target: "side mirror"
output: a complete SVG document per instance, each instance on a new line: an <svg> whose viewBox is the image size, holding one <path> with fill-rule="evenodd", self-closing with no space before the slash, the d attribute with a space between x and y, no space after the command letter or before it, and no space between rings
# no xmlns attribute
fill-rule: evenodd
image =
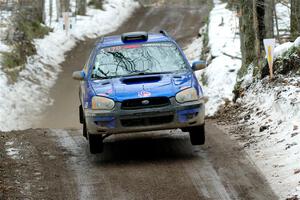
<svg viewBox="0 0 300 200"><path fill-rule="evenodd" d="M206 68L206 62L201 60L199 61L193 62L192 67L193 71L201 70L205 68Z"/></svg>
<svg viewBox="0 0 300 200"><path fill-rule="evenodd" d="M83 71L75 71L74 73L73 71L72 78L75 80L79 80L80 81L84 80L85 76L85 72Z"/></svg>

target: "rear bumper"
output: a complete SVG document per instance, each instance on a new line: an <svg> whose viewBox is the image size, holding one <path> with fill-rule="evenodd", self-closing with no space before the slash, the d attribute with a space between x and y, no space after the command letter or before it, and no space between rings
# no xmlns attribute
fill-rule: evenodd
<svg viewBox="0 0 300 200"><path fill-rule="evenodd" d="M124 110L120 109L120 105L117 104L115 109L111 111L98 111L86 109L84 113L87 125L88 132L91 134L112 134L125 133L147 131L159 130L168 129L185 128L204 124L205 110L205 106L203 101L201 100L193 102L189 102L184 104L178 104L175 99L171 99L171 105L163 107L157 108L151 108L132 110Z"/></svg>

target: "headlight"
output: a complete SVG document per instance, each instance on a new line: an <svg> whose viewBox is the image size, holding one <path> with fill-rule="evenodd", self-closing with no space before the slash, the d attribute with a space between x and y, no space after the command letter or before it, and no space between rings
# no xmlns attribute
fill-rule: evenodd
<svg viewBox="0 0 300 200"><path fill-rule="evenodd" d="M175 98L177 102L182 103L191 101L195 101L199 99L197 92L195 88L189 88L177 93Z"/></svg>
<svg viewBox="0 0 300 200"><path fill-rule="evenodd" d="M97 110L112 110L114 108L115 104L116 103L112 100L108 98L104 97L94 96L92 99L92 109Z"/></svg>

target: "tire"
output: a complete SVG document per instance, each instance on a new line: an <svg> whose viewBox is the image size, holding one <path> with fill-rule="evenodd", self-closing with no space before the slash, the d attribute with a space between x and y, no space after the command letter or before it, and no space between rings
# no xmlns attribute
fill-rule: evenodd
<svg viewBox="0 0 300 200"><path fill-rule="evenodd" d="M79 107L79 120L82 125L84 122L83 109L81 104Z"/></svg>
<svg viewBox="0 0 300 200"><path fill-rule="evenodd" d="M205 125L203 124L204 125L197 126L190 128L189 132L190 136L190 140L192 145L201 145L205 144Z"/></svg>
<svg viewBox="0 0 300 200"><path fill-rule="evenodd" d="M89 142L90 153L93 154L102 153L103 151L103 140L102 135L96 135L88 134L88 138Z"/></svg>

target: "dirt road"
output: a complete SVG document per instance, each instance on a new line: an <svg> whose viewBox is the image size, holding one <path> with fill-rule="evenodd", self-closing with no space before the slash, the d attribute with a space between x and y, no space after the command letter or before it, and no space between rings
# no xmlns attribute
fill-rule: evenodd
<svg viewBox="0 0 300 200"><path fill-rule="evenodd" d="M207 145L199 147L192 147L189 141L188 134L177 131L165 131L128 136L124 135L116 137L107 138L105 142L105 152L101 155L90 155L86 141L78 130L68 130L64 129L50 130L41 129L7 134L0 134L0 148L5 150L4 154L0 156L0 179L5 186L2 190L2 197L13 199L91 199L190 199L216 200L243 199L248 200L252 199L263 200L277 199L262 176L247 158L244 152L210 122L207 124Z"/></svg>
<svg viewBox="0 0 300 200"><path fill-rule="evenodd" d="M170 199L175 200L195 199L212 200L245 199L272 200L277 199L263 177L240 147L225 134L214 126L214 121L207 121L207 145L194 147L190 145L188 134L177 130L114 136L105 139L104 153L100 155L90 155L87 142L83 137L79 128L77 109L78 103L77 91L78 83L71 79L71 72L81 68L94 42L92 39L81 43L69 53L63 65L63 70L51 94L55 101L54 105L46 109L41 121L35 126L43 129L36 129L7 133L0 133L0 199L118 199ZM181 3L176 6L172 1L157 7L148 7L142 8L126 23L115 33L139 30L156 31L162 28L167 29L184 46L197 34L199 29L203 24L209 10L205 0L201 1L193 0L181 1L173 0Z"/></svg>

